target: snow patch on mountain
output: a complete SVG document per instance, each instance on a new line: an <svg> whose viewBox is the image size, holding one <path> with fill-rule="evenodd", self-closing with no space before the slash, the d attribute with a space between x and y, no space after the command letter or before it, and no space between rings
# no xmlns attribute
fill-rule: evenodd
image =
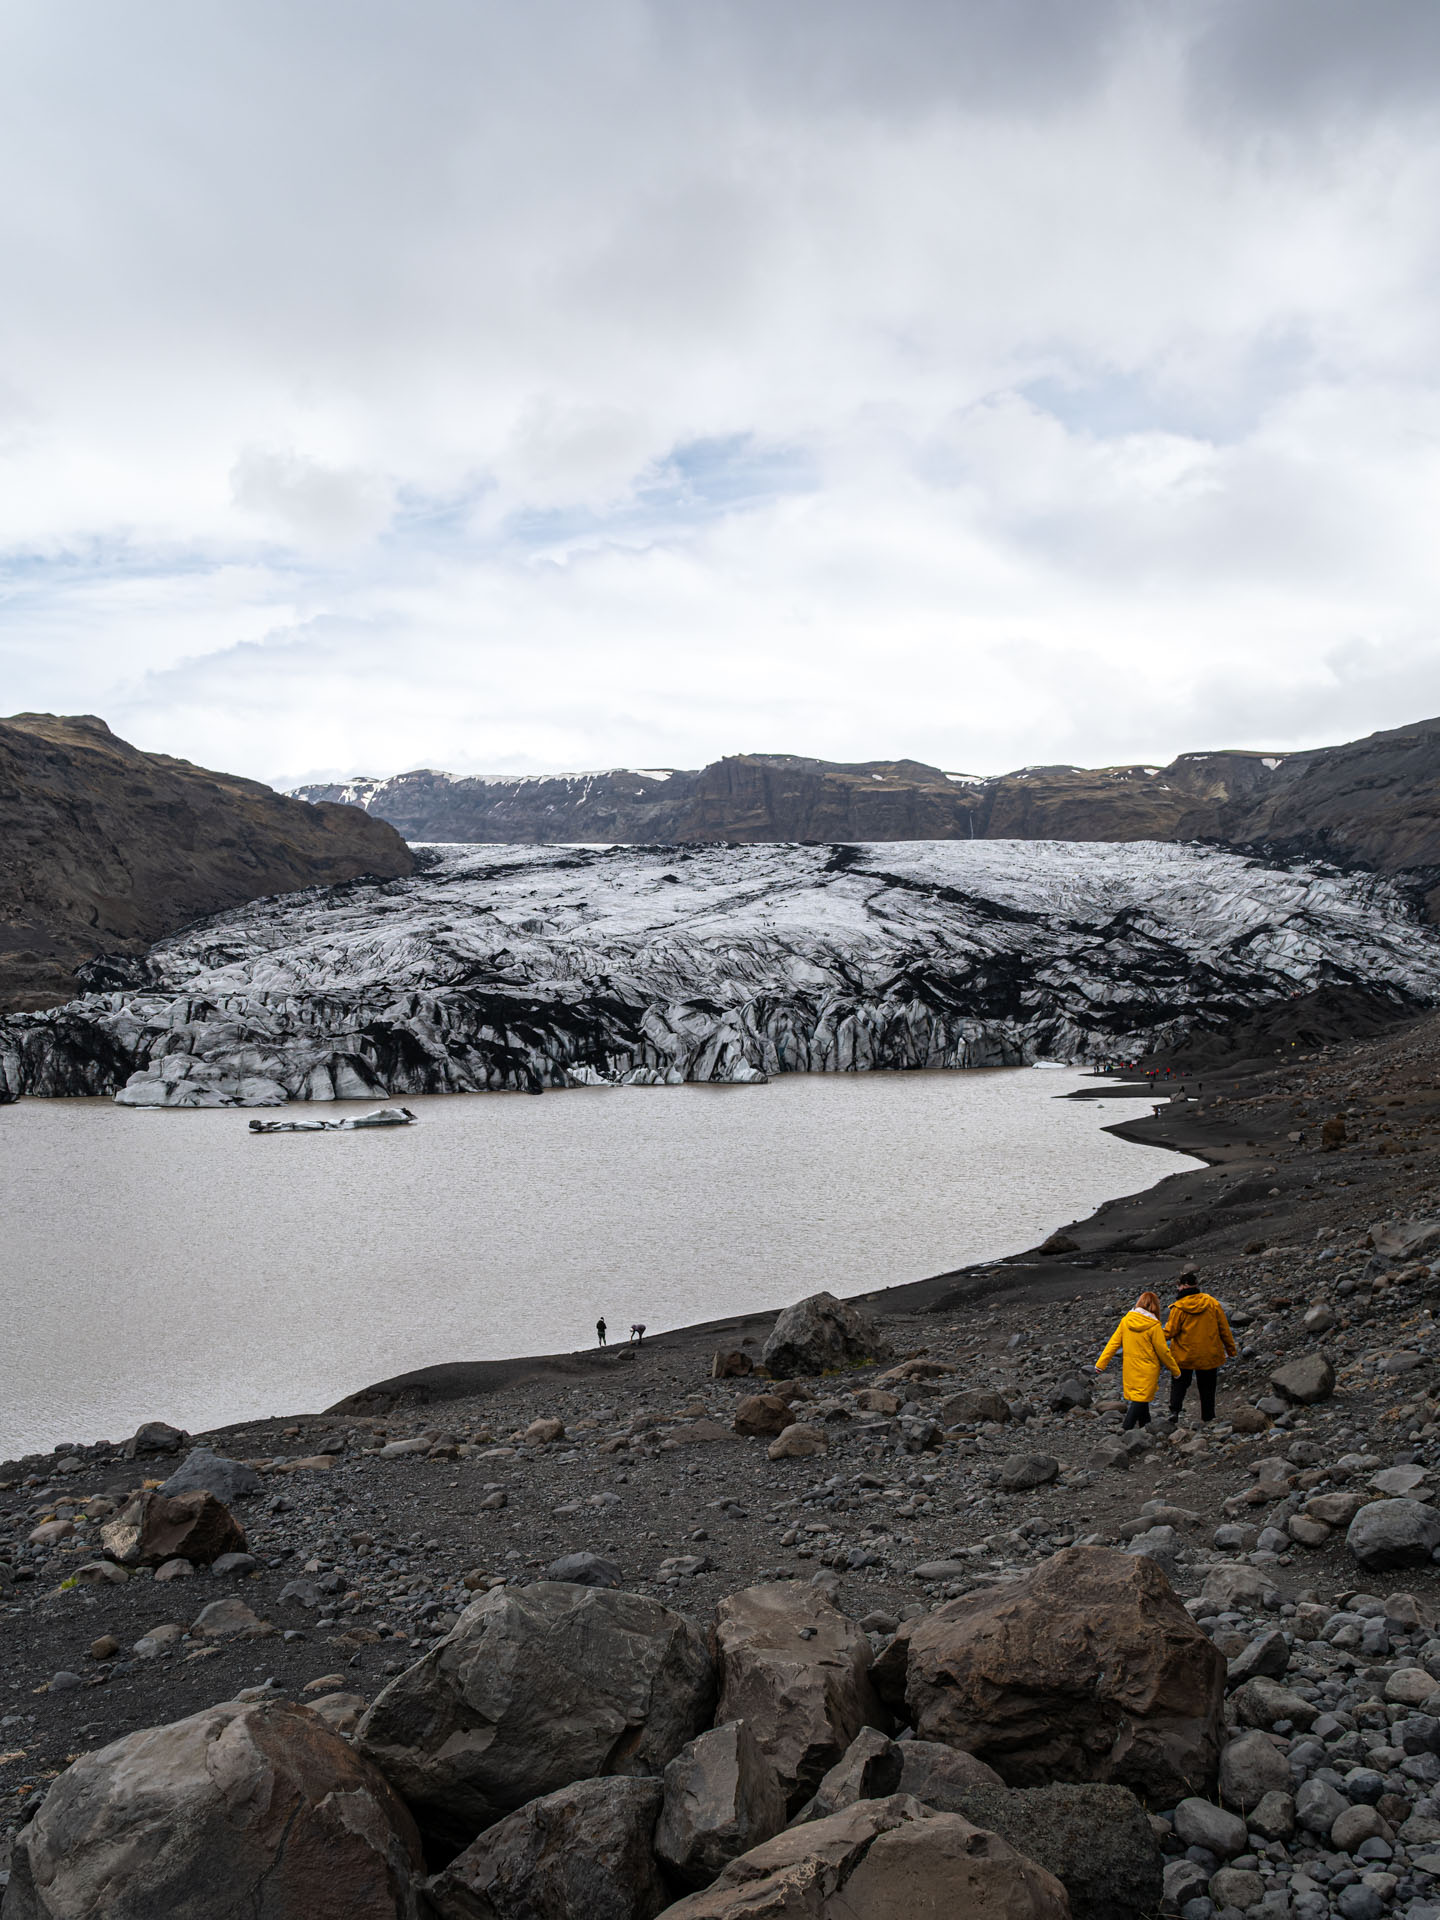
<svg viewBox="0 0 1440 1920"><path fill-rule="evenodd" d="M1188 844L945 841L846 846L431 848L417 877L281 895L214 917L157 945L144 962L96 966L93 991L62 1009L0 1021L0 1082L14 1094L110 1092L130 1105L242 1105L428 1092L764 1078L778 1072L1017 1065L1042 1057L1078 1061L1139 1052L1322 984L1356 985L1415 1004L1440 999L1440 942L1388 880L1300 865L1284 868Z"/></svg>

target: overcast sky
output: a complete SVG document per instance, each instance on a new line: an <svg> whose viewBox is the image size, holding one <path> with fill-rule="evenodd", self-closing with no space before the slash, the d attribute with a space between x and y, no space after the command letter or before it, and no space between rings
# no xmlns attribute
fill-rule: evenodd
<svg viewBox="0 0 1440 1920"><path fill-rule="evenodd" d="M138 744L275 781L432 765L470 772L700 764L727 751L784 750L848 759L910 755L967 772L1049 761L1160 760L1191 746L1317 744L1440 712L1440 5L1419 0L355 0L0 0L0 710L96 711Z"/></svg>

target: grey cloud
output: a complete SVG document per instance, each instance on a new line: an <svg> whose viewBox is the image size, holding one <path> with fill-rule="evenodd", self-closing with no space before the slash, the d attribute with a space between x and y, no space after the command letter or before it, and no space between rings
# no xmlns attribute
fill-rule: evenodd
<svg viewBox="0 0 1440 1920"><path fill-rule="evenodd" d="M1277 129L1341 116L1373 119L1398 110L1432 113L1440 103L1440 10L1429 0L1280 0L1213 0L1183 8L1177 18L1199 25L1189 52L1189 74L1197 103L1210 114L1261 119Z"/></svg>
<svg viewBox="0 0 1440 1920"><path fill-rule="evenodd" d="M0 94L0 236L9 287L0 316L0 520L11 543L7 656L28 703L113 711L154 744L263 772L319 765L693 763L750 739L853 758L887 745L983 770L1034 759L1153 756L1219 732L1343 732L1348 705L1377 724L1431 698L1413 630L1440 598L1432 532L1440 493L1433 240L1440 134L1429 119L1438 13L1381 1L1363 9L1321 0L620 0L353 0L353 5L79 0L66 9L9 8ZM1344 666L1356 633L1378 651Z"/></svg>

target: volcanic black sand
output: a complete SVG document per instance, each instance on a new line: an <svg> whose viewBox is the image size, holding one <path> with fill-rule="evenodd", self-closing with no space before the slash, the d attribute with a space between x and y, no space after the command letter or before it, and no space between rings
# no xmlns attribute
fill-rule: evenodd
<svg viewBox="0 0 1440 1920"><path fill-rule="evenodd" d="M1192 1517L1173 1576L1181 1593L1199 1590L1217 1527L1250 1485L1249 1466L1309 1434L1334 1461L1348 1449L1440 1463L1429 1333L1440 1288L1423 1265L1383 1272L1366 1239L1380 1222L1431 1213L1440 1148L1440 1015L1385 1023L1375 1004L1331 997L1289 1003L1248 1032L1196 1048L1190 1059L1151 1062L1160 1112L1119 1126L1121 1136L1175 1148L1206 1162L1069 1226L1043 1250L863 1296L902 1356L921 1356L953 1372L900 1384L896 1395L920 1414L957 1387L996 1387L1016 1411L1008 1427L939 1435L910 1452L901 1421L859 1409L853 1395L885 1368L802 1382L799 1412L827 1434L826 1455L770 1461L765 1441L733 1436L734 1407L758 1382L708 1377L716 1349L758 1357L773 1315L732 1318L606 1352L436 1367L377 1384L327 1412L224 1428L196 1440L260 1467L260 1491L235 1506L257 1564L238 1578L135 1576L118 1586L76 1583L110 1505L184 1456L121 1458L118 1442L0 1464L0 1836L76 1752L267 1682L296 1693L313 1680L365 1700L441 1633L483 1585L536 1578L558 1554L589 1549L615 1560L628 1587L660 1594L705 1626L718 1597L758 1579L832 1573L842 1607L876 1629L976 1581L1023 1569L1072 1539L1111 1541L1159 1494ZM1095 1447L1118 1427L1118 1366L1097 1383L1092 1364L1120 1313L1147 1287L1168 1304L1187 1265L1232 1308L1243 1357L1222 1374L1219 1422L1204 1432L1185 1424L1123 1470L1095 1466ZM1266 1396L1273 1366L1323 1345L1340 1373L1335 1397L1250 1437L1230 1430L1227 1414ZM1339 1535L1318 1550L1286 1549L1268 1569L1290 1599L1352 1592L1361 1579ZM186 1631L207 1602L237 1594L272 1633L135 1652L142 1635L166 1622ZM1053 1455L1060 1471L1046 1486L1013 1495L997 1487L999 1461L1018 1448ZM1095 1408L1052 1412L1052 1389L1070 1375L1098 1385ZM75 1521L77 1531L54 1548L28 1546L29 1533L52 1516ZM1377 1374L1374 1355L1402 1346L1420 1355L1412 1371ZM1300 1318L1318 1300L1332 1305L1336 1324L1318 1340ZM523 1437L539 1416L563 1420L565 1436L545 1445ZM1440 1570L1398 1581L1433 1605ZM1079 1097L1134 1096L1137 1081L1115 1078ZM1301 1486L1341 1483L1345 1468L1314 1468ZM426 1452L388 1456L382 1447L424 1435ZM1346 1140L1326 1148L1321 1125L1340 1114ZM950 1561L943 1578L916 1571Z"/></svg>

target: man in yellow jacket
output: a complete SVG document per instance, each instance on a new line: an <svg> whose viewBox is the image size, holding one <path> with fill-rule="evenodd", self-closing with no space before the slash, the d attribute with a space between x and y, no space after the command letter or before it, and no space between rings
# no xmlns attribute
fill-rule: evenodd
<svg viewBox="0 0 1440 1920"><path fill-rule="evenodd" d="M1214 1419L1218 1368L1238 1352L1222 1303L1196 1287L1179 1298L1171 1308L1164 1330L1180 1370L1171 1383L1169 1395L1169 1418L1178 1422L1192 1375L1197 1385L1202 1424Z"/></svg>
<svg viewBox="0 0 1440 1920"><path fill-rule="evenodd" d="M1122 1317L1095 1366L1097 1371L1105 1371L1118 1349L1122 1351L1122 1392L1126 1407L1122 1430L1150 1424L1150 1404L1157 1387L1162 1366L1178 1379L1179 1370L1168 1346L1159 1319L1160 1300L1152 1291L1140 1295L1135 1307Z"/></svg>

